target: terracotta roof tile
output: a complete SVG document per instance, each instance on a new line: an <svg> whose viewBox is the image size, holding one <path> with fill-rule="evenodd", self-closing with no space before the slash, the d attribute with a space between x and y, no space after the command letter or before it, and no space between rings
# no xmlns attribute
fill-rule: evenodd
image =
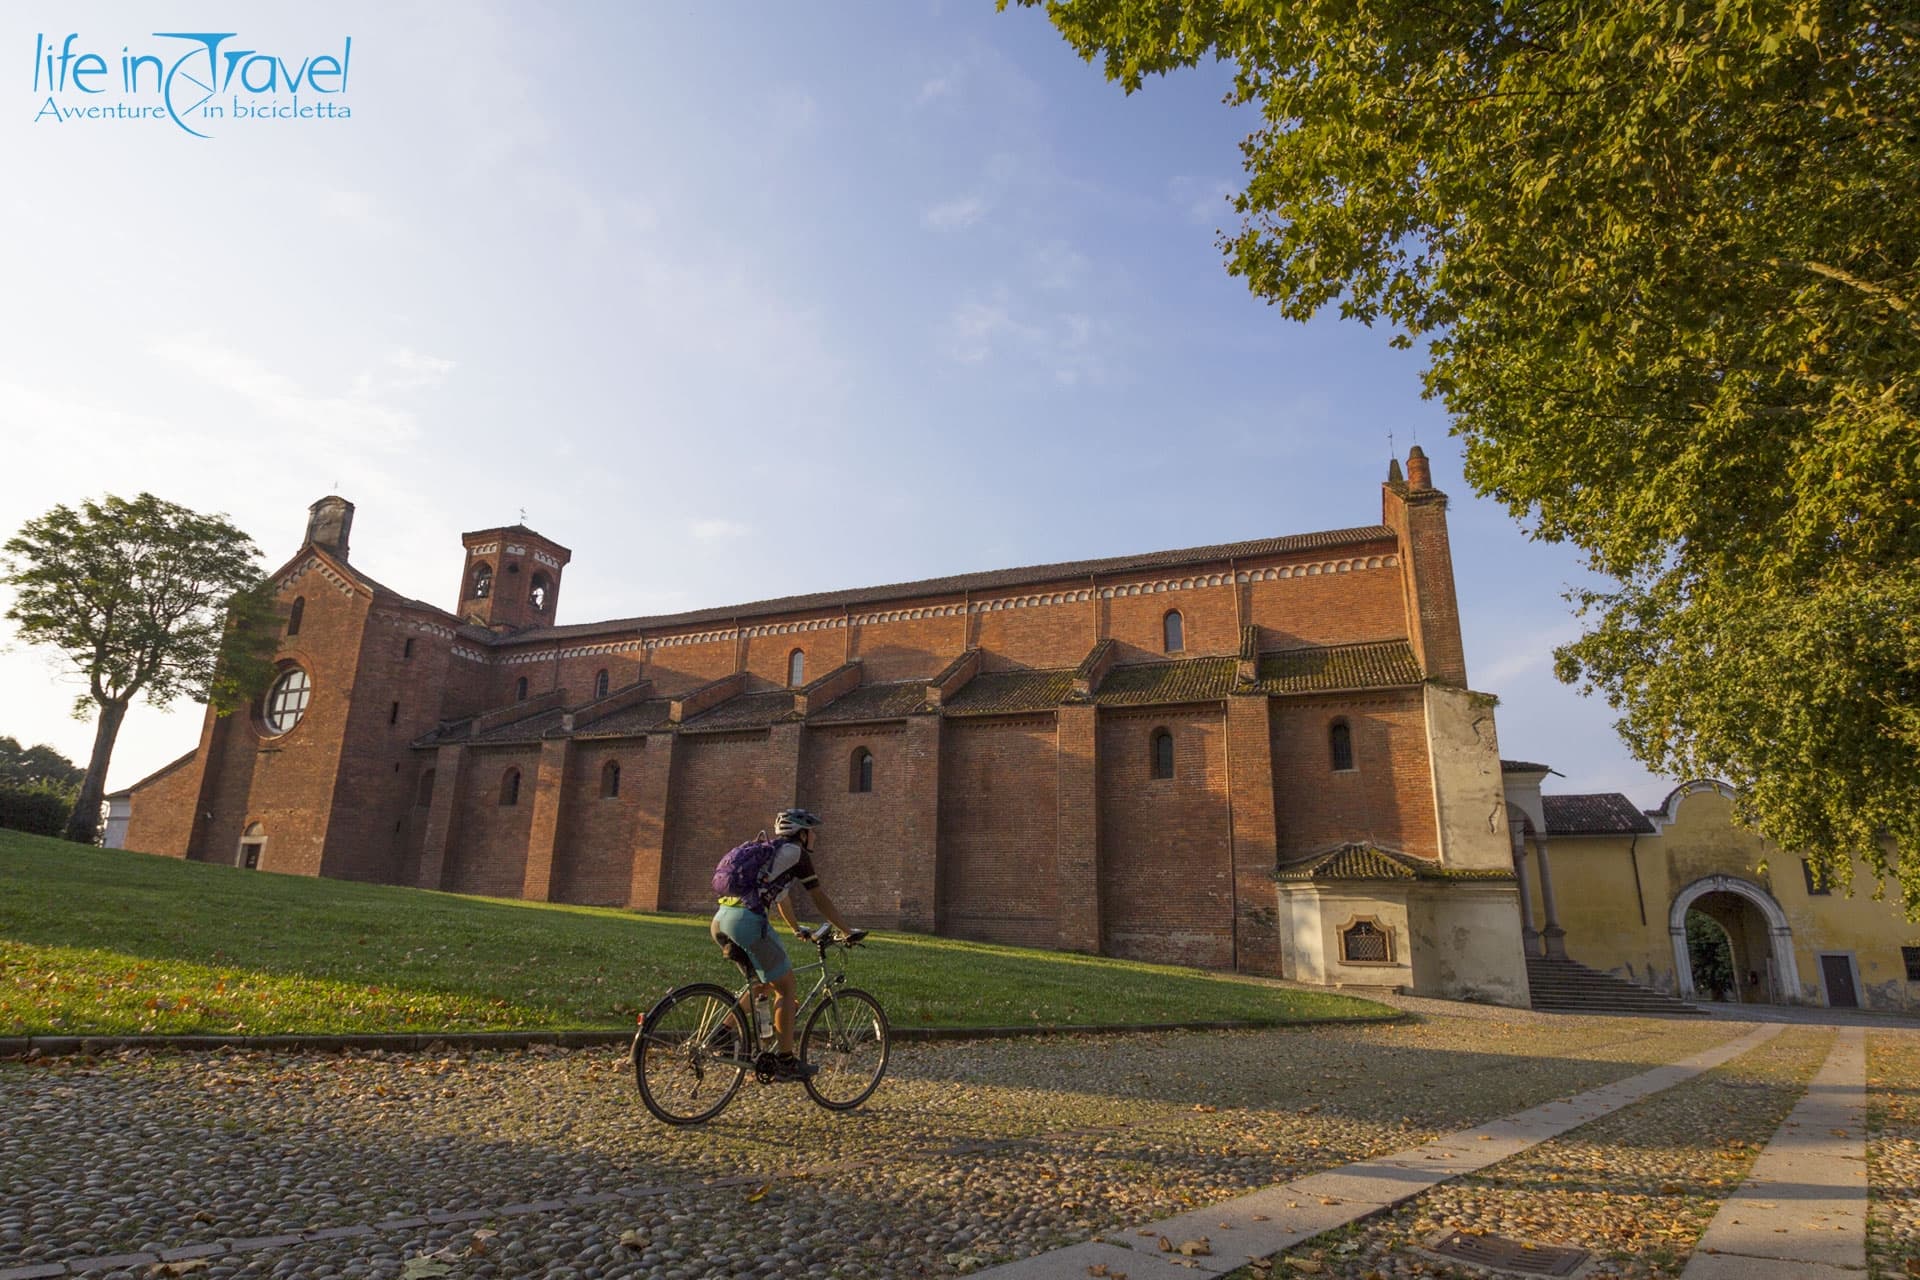
<svg viewBox="0 0 1920 1280"><path fill-rule="evenodd" d="M767 692L740 694L681 724L681 731L696 733L765 728L790 715L793 710L793 693L787 689Z"/></svg>
<svg viewBox="0 0 1920 1280"><path fill-rule="evenodd" d="M1116 666L1109 671L1092 698L1098 705L1132 705L1222 700L1233 691L1238 661L1232 658L1198 658L1171 662Z"/></svg>
<svg viewBox="0 0 1920 1280"><path fill-rule="evenodd" d="M1074 671L1070 670L1036 670L983 673L976 676L944 704L946 712L953 715L995 714L1053 709L1066 701L1074 690Z"/></svg>
<svg viewBox="0 0 1920 1280"><path fill-rule="evenodd" d="M1656 830L1649 819L1626 796L1616 793L1580 795L1545 795L1541 797L1549 836L1560 835L1650 834Z"/></svg>
<svg viewBox="0 0 1920 1280"><path fill-rule="evenodd" d="M1359 644L1309 647L1267 653L1260 656L1256 688L1269 693L1293 693L1413 685L1421 683L1423 676L1409 644L1403 640Z"/></svg>
<svg viewBox="0 0 1920 1280"><path fill-rule="evenodd" d="M662 698L643 701L609 714L584 726L575 734L575 738L590 739L637 736L643 734L671 731L672 726L669 718L670 700Z"/></svg>
<svg viewBox="0 0 1920 1280"><path fill-rule="evenodd" d="M1503 772L1552 772L1550 766L1533 762L1502 759L1500 763Z"/></svg>
<svg viewBox="0 0 1920 1280"><path fill-rule="evenodd" d="M565 710L554 708L483 732L467 740L474 745L538 742L551 730L559 730Z"/></svg>
<svg viewBox="0 0 1920 1280"><path fill-rule="evenodd" d="M916 680L868 685L854 689L808 717L809 723L835 723L898 719L920 712L925 707L927 681Z"/></svg>
<svg viewBox="0 0 1920 1280"><path fill-rule="evenodd" d="M1503 869L1466 869L1446 867L1432 861L1356 840L1282 864L1273 873L1275 879L1285 882L1456 880L1513 880L1513 872Z"/></svg>

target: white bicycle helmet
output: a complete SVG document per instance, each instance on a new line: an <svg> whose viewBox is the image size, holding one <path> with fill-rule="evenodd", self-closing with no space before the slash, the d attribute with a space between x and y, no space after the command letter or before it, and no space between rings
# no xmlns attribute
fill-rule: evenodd
<svg viewBox="0 0 1920 1280"><path fill-rule="evenodd" d="M780 811L775 817L774 832L777 837L790 837L800 832L817 828L823 825L822 820L808 810L796 808Z"/></svg>

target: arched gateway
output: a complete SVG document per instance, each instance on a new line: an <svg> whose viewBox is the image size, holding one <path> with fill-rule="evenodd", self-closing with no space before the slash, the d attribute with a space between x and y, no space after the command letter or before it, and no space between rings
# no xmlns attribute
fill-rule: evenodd
<svg viewBox="0 0 1920 1280"><path fill-rule="evenodd" d="M1669 928L1681 999L1696 998L1686 930L1687 912L1699 901L1711 894L1731 894L1758 908L1766 923L1772 971L1778 998L1788 1002L1796 1002L1801 991L1790 925L1780 904L1762 888L1742 878L1725 874L1716 874L1694 881L1676 895L1669 916Z"/></svg>

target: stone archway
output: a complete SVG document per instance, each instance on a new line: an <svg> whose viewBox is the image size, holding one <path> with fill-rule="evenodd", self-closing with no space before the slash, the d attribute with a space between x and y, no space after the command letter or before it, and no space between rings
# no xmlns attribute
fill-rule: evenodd
<svg viewBox="0 0 1920 1280"><path fill-rule="evenodd" d="M1798 1003L1801 991L1790 926L1783 910L1775 899L1759 886L1736 876L1717 874L1694 881L1677 894L1670 910L1669 926L1681 999L1696 998L1685 925L1688 910L1700 899L1710 894L1725 893L1742 898L1759 910L1766 921L1772 966L1782 996L1788 1003Z"/></svg>

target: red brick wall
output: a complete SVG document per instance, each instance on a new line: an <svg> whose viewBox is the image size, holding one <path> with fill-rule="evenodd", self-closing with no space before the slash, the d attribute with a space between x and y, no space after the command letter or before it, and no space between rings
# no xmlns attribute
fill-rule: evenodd
<svg viewBox="0 0 1920 1280"><path fill-rule="evenodd" d="M1274 699L1272 706L1272 745L1280 855L1289 859L1345 842L1367 840L1417 856L1438 857L1422 697L1419 690L1367 697ZM1355 770L1337 773L1331 769L1329 734L1335 718L1345 718L1351 730Z"/></svg>
<svg viewBox="0 0 1920 1280"><path fill-rule="evenodd" d="M921 618L898 618L855 625L851 639L851 652L862 664L864 681L874 683L931 677L950 663L964 648L968 620L963 613L933 615L932 611L961 606L960 598L932 598L889 613L924 611Z"/></svg>
<svg viewBox="0 0 1920 1280"><path fill-rule="evenodd" d="M457 839L448 851L443 883L450 891L501 897L520 897L524 878L540 755L538 746L474 748L469 753L458 803ZM503 776L510 766L521 769L518 803L509 807L499 804Z"/></svg>
<svg viewBox="0 0 1920 1280"><path fill-rule="evenodd" d="M195 806L199 798L204 754L204 750L189 761L136 789L131 793L131 810L124 844L129 850L182 858L187 856L192 834Z"/></svg>
<svg viewBox="0 0 1920 1280"><path fill-rule="evenodd" d="M1158 962L1225 968L1233 963L1233 883L1227 801L1224 715L1216 706L1102 713L1099 729L1100 895L1105 953ZM1169 780L1152 778L1151 738L1161 727L1173 734L1174 774Z"/></svg>
<svg viewBox="0 0 1920 1280"><path fill-rule="evenodd" d="M1051 715L1007 720L957 720L948 722L941 747L940 823L937 931L944 935L1012 944L1051 947L1058 937L1056 731Z"/></svg>
<svg viewBox="0 0 1920 1280"><path fill-rule="evenodd" d="M816 838L814 861L823 885L849 923L870 927L898 927L900 907L899 851L911 841L909 827L914 811L905 727L898 723L816 729L808 732L801 769L800 803L818 814L825 824ZM862 746L873 753L873 791L859 794L850 790L850 762L854 751Z"/></svg>
<svg viewBox="0 0 1920 1280"><path fill-rule="evenodd" d="M648 672L658 692L664 696L677 695L733 673L736 662L736 642L730 639L655 648Z"/></svg>
<svg viewBox="0 0 1920 1280"><path fill-rule="evenodd" d="M710 879L715 866L728 849L771 828L775 813L791 804L791 764L777 757L771 734L682 735L675 744L675 761L661 877L661 910L710 911L715 904Z"/></svg>
<svg viewBox="0 0 1920 1280"><path fill-rule="evenodd" d="M636 649L613 652L574 654L557 660L557 678L559 686L569 691L569 705L578 705L594 700L597 674L604 670L608 676L608 689L610 693L631 685L640 678L645 666L643 650Z"/></svg>
<svg viewBox="0 0 1920 1280"><path fill-rule="evenodd" d="M645 790L647 738L577 742L569 766L562 802L565 812L561 845L555 855L550 897L555 901L604 905L626 905L629 896L635 837ZM604 771L610 760L620 767L618 795L609 798L602 795Z"/></svg>
<svg viewBox="0 0 1920 1280"><path fill-rule="evenodd" d="M982 670L993 671L1014 668L1053 669L1078 666L1096 643L1097 618L1094 601L1075 602L992 609L974 615L974 643L984 650ZM1083 582L1020 589L998 600L1059 595L1091 589Z"/></svg>
<svg viewBox="0 0 1920 1280"><path fill-rule="evenodd" d="M751 636L744 638L744 667L759 688L783 688L788 686L789 659L796 648L805 654L802 684L809 683L843 664L848 648L847 630L843 628L820 627L815 629ZM779 619L766 625L779 625Z"/></svg>
<svg viewBox="0 0 1920 1280"><path fill-rule="evenodd" d="M1234 588L1224 585L1112 598L1101 602L1106 619L1106 634L1125 647L1118 661L1165 661L1169 656L1164 646L1164 616L1172 609L1182 614L1185 646L1178 656L1229 655L1238 653L1239 641Z"/></svg>
<svg viewBox="0 0 1920 1280"><path fill-rule="evenodd" d="M1340 573L1257 581L1249 584L1250 621L1263 627L1263 642L1274 649L1309 645L1355 643L1406 637L1409 633L1401 582L1402 568L1381 567ZM1388 549L1374 554L1392 554Z"/></svg>

